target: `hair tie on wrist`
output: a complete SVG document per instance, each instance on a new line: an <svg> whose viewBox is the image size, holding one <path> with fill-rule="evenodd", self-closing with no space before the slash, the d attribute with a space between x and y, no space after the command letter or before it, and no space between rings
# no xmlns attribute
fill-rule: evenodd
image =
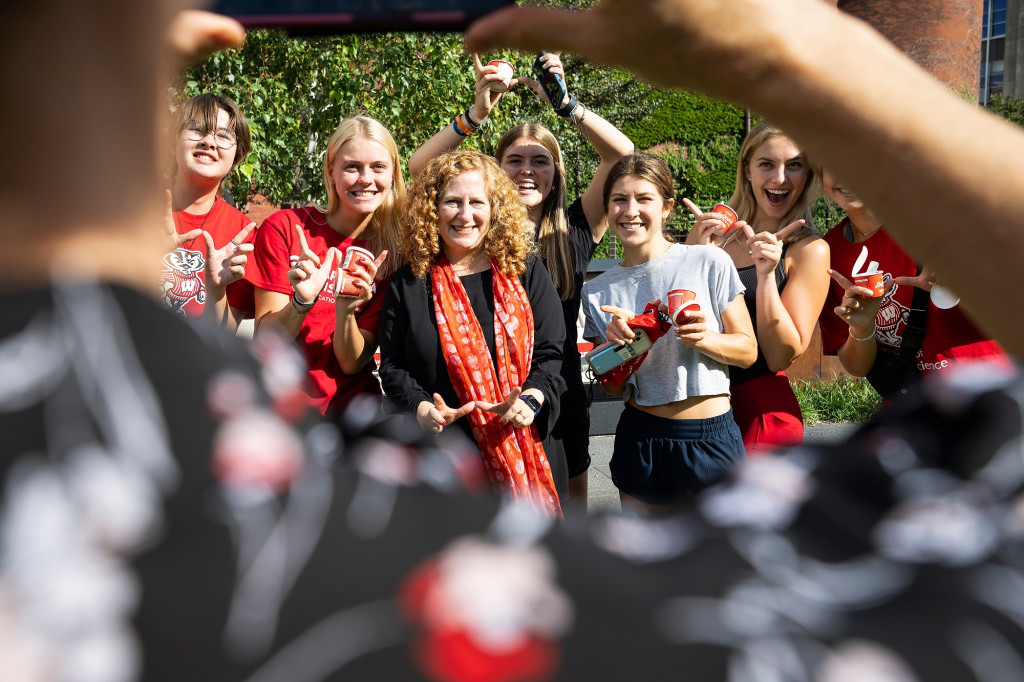
<svg viewBox="0 0 1024 682"><path fill-rule="evenodd" d="M304 303L297 299L297 292L293 292L293 296L290 298L290 302L294 311L301 316L309 312L311 308L315 305L317 298L308 303Z"/></svg>
<svg viewBox="0 0 1024 682"><path fill-rule="evenodd" d="M866 342L874 339L875 336L876 326L873 325L871 332L866 336L862 338L854 335L851 327L848 331L850 338L860 342Z"/></svg>

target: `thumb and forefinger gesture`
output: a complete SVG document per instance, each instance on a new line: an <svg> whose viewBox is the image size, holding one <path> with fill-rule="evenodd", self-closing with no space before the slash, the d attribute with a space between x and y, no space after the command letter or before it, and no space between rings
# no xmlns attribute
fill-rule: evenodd
<svg viewBox="0 0 1024 682"><path fill-rule="evenodd" d="M164 223L163 227L167 243L165 249L168 253L197 238L203 234L202 228L197 228L183 234L178 234L174 218L173 197L170 190L166 190L166 202L164 216Z"/></svg>
<svg viewBox="0 0 1024 682"><path fill-rule="evenodd" d="M298 261L288 272L288 278L296 297L301 304L308 304L314 302L326 283L329 277L336 259L337 250L334 246L329 249L323 261L309 248L301 225L295 225L300 248L300 253Z"/></svg>
<svg viewBox="0 0 1024 682"><path fill-rule="evenodd" d="M884 296L873 297L873 291L867 287L855 285L843 275L835 270L829 269L829 274L845 291L840 305L834 308L834 312L849 325L851 329L859 336L864 336L874 329L876 317ZM885 281L885 291L889 291L894 283L892 279Z"/></svg>
<svg viewBox="0 0 1024 682"><path fill-rule="evenodd" d="M244 276L248 256L254 249L254 245L250 243L245 243L256 226L255 222L251 222L232 239L220 249L216 248L212 235L205 231L201 232L206 243L206 261L205 280L207 288L211 286L223 288L240 279Z"/></svg>
<svg viewBox="0 0 1024 682"><path fill-rule="evenodd" d="M729 216L713 212L702 212L698 206L688 198L683 198L683 203L695 218L696 222L687 237L686 244L719 244L723 235L728 231L731 225L746 225L741 221L733 222Z"/></svg>
<svg viewBox="0 0 1024 682"><path fill-rule="evenodd" d="M478 54L474 52L473 56L477 77L475 95L474 111L480 117L474 119L478 123L488 116L490 112L507 90L518 84L519 79L513 78L510 82L507 89L501 89L497 91L491 89L492 84L503 84L503 79L498 73L498 68L483 64Z"/></svg>
<svg viewBox="0 0 1024 682"><path fill-rule="evenodd" d="M471 401L457 408L449 407L439 393L433 393L433 404L423 400L417 412L417 419L424 430L435 433L440 433L444 427L471 412L476 406L475 402Z"/></svg>
<svg viewBox="0 0 1024 682"><path fill-rule="evenodd" d="M745 234L748 253L754 262L758 274L767 274L774 271L782 257L782 244L786 238L805 223L804 219L799 219L780 229L774 233L765 231L755 234L752 227L745 223L741 226Z"/></svg>

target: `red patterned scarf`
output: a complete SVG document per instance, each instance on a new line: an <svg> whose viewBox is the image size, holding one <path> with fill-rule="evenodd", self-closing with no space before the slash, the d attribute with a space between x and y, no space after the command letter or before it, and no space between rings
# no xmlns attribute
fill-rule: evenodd
<svg viewBox="0 0 1024 682"><path fill-rule="evenodd" d="M494 313L494 340L497 363L491 362L488 346L465 289L447 258L442 255L431 269L434 309L448 372L461 404L474 400L500 404L514 388L520 388L529 373L534 349L534 331L532 309L526 293L517 277L504 274L492 262ZM467 416L493 486L497 491L529 504L539 511L560 516L561 510L548 461L535 425L520 429L499 420L501 416L476 408Z"/></svg>

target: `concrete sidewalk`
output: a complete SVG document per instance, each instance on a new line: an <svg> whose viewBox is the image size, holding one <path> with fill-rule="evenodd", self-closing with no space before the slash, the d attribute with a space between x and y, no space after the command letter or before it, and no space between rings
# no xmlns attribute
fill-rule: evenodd
<svg viewBox="0 0 1024 682"><path fill-rule="evenodd" d="M590 447L592 462L589 472L588 485L588 511L620 510L618 492L611 480L609 464L611 458L614 436L590 436ZM843 423L823 424L805 427L805 440L810 443L833 443L841 440L859 424Z"/></svg>

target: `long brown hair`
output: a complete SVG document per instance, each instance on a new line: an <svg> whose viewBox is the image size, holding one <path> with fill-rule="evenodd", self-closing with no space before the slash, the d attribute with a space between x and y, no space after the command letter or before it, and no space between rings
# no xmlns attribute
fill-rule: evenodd
<svg viewBox="0 0 1024 682"><path fill-rule="evenodd" d="M536 235L537 251L546 264L553 282L561 300L566 301L571 299L574 293L574 264L566 216L567 184L563 158L556 138L550 130L538 123L524 123L509 129L498 142L494 155L500 165L507 150L515 143L522 139L535 141L545 148L552 157L555 169L551 190L542 203L540 224Z"/></svg>

